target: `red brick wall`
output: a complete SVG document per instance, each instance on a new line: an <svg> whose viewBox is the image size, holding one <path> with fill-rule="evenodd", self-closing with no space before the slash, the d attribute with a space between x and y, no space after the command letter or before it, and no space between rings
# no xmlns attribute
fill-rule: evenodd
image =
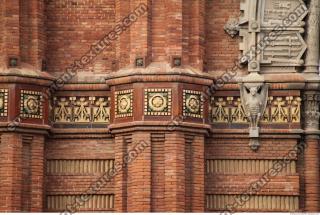
<svg viewBox="0 0 320 215"><path fill-rule="evenodd" d="M0 211L5 211L12 212L16 211L33 212L39 212L43 211L44 187L44 137L41 135L24 135L11 133L2 133L0 147L1 154L0 181L2 185L0 189L1 193L3 194L0 199Z"/></svg>
<svg viewBox="0 0 320 215"><path fill-rule="evenodd" d="M0 161L0 180L1 184L0 189L1 196L0 201L0 211L7 212L17 212L21 211L22 193L22 140L20 134L8 133L1 134L0 153L1 158Z"/></svg>
<svg viewBox="0 0 320 215"><path fill-rule="evenodd" d="M219 71L228 69L232 68L234 60L238 58L239 54L239 38L231 38L224 30L224 26L230 17L234 18L238 18L240 14L240 4L238 0L206 0L206 13L205 11L206 18L206 55L206 70L211 71L217 70Z"/></svg>
<svg viewBox="0 0 320 215"><path fill-rule="evenodd" d="M89 0L69 1L59 0L57 1L47 1L46 8L46 14L47 18L46 27L48 40L46 56L48 61L48 67L50 72L62 72L71 64L78 59L89 50L91 45L101 39L111 30L115 23L115 1L111 0ZM112 62L115 58L115 44L111 48L107 48L103 53L95 59L94 63L83 69L83 71L90 72L103 73L112 71Z"/></svg>

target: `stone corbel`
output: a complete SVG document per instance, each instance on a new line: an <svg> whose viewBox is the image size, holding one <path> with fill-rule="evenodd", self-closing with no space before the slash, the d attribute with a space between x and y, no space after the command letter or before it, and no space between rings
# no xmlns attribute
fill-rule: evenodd
<svg viewBox="0 0 320 215"><path fill-rule="evenodd" d="M268 92L268 88L269 88L268 84L264 83L264 77L256 73L252 73L247 76L243 78L240 84L240 90L241 102L244 109L246 115L249 120L250 125L249 128L249 139L250 137L249 146L253 151L257 151L260 145L259 136L259 123L262 117L265 110L267 104Z"/></svg>

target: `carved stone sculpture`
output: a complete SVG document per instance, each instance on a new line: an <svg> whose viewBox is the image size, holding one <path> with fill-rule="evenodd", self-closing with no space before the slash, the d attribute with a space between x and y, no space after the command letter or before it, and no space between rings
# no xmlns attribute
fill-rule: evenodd
<svg viewBox="0 0 320 215"><path fill-rule="evenodd" d="M229 19L226 24L225 23L224 29L232 38L236 36L239 32L239 20L235 18L229 18Z"/></svg>
<svg viewBox="0 0 320 215"><path fill-rule="evenodd" d="M249 134L250 140L249 145L252 150L256 151L260 146L259 139L259 122L263 116L263 114L266 108L268 97L268 85L262 82L249 82L247 83L240 83L240 90L241 102L245 111L246 116L249 120L250 125L249 130ZM251 81L258 80L262 77L255 73L248 76Z"/></svg>

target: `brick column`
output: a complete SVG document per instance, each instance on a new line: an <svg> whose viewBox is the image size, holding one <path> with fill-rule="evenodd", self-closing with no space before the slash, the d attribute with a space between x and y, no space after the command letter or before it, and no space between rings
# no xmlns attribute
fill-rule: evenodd
<svg viewBox="0 0 320 215"><path fill-rule="evenodd" d="M185 170L186 166L185 161L185 140L183 132L174 132L166 134L165 143L165 205L166 211L175 212L185 212Z"/></svg>
<svg viewBox="0 0 320 215"><path fill-rule="evenodd" d="M0 188L0 212L21 212L22 194L22 140L20 134L10 133L1 133L0 152Z"/></svg>

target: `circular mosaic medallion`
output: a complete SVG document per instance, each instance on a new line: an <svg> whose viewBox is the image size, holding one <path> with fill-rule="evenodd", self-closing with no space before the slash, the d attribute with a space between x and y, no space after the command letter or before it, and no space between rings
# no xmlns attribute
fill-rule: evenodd
<svg viewBox="0 0 320 215"><path fill-rule="evenodd" d="M194 95L190 95L188 99L187 97L186 103L186 107L189 111L190 112L196 114L200 112L200 101L198 96Z"/></svg>
<svg viewBox="0 0 320 215"><path fill-rule="evenodd" d="M123 97L122 95L119 99L118 107L118 111L121 113L127 113L129 110L131 106L131 101L129 97L124 95Z"/></svg>
<svg viewBox="0 0 320 215"><path fill-rule="evenodd" d="M39 110L39 101L37 97L33 96L29 96L25 99L24 104L25 111L29 114L38 114Z"/></svg>
<svg viewBox="0 0 320 215"><path fill-rule="evenodd" d="M159 112L164 111L167 107L167 98L165 97L161 94L156 94L152 96L149 101L149 107L153 110L151 111L155 111Z"/></svg>

